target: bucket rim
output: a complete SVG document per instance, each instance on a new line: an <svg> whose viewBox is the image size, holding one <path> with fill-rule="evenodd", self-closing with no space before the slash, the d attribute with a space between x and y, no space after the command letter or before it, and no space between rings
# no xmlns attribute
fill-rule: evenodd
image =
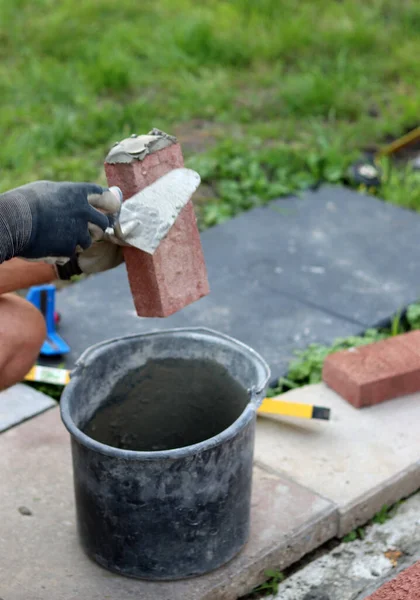
<svg viewBox="0 0 420 600"><path fill-rule="evenodd" d="M87 348L76 362L69 383L64 390L60 402L60 413L63 424L74 439L89 449L101 454L127 460L155 460L170 459L174 460L190 456L211 449L231 439L256 415L257 409L263 400L261 396L270 379L270 368L260 354L244 343L232 337L209 328L197 327L181 327L127 335L102 341ZM89 363L88 358L93 359L97 352L115 342L139 338L152 337L177 333L199 333L223 340L235 346L239 347L257 363L260 379L257 386L252 387L250 398L248 403L240 415L228 427L218 434L212 437L194 444L168 450L146 451L123 450L94 440L84 433L76 424L70 414L70 393L72 385L76 383L84 369Z"/></svg>

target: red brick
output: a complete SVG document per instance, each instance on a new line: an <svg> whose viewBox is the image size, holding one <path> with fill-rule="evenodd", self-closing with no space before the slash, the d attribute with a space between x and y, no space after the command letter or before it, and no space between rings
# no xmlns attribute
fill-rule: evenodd
<svg viewBox="0 0 420 600"><path fill-rule="evenodd" d="M420 600L420 562L417 562L411 567L402 572L394 579L386 583L365 600Z"/></svg>
<svg viewBox="0 0 420 600"><path fill-rule="evenodd" d="M153 255L148 254L135 248L124 248L124 256L131 290L137 313L140 317L167 317L209 293L207 273L193 205L190 200L183 209L172 227ZM153 152L140 159L135 158L130 162L105 162L105 170L109 186L118 186L122 191L124 199L128 199L173 169L183 167L184 163L180 145L175 142L168 146Z"/></svg>
<svg viewBox="0 0 420 600"><path fill-rule="evenodd" d="M362 347L338 352L328 356L324 363L323 372L323 379L326 384L350 403L357 408L373 405L390 399L414 393L420 391L420 331L413 331Z"/></svg>
<svg viewBox="0 0 420 600"><path fill-rule="evenodd" d="M409 334L400 335L395 338L401 344L406 347L419 357L420 355L420 330L410 332Z"/></svg>

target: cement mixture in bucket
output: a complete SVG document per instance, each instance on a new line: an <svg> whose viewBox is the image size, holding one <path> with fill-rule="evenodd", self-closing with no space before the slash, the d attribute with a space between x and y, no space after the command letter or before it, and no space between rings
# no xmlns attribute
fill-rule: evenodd
<svg viewBox="0 0 420 600"><path fill-rule="evenodd" d="M225 367L212 360L204 359L192 359L168 358L157 360L150 360L143 366L126 374L114 387L106 404L98 409L83 430L85 434L97 441L123 450L142 451L168 450L188 446L208 439L220 433L230 426L244 410L249 401L248 391L233 378Z"/></svg>

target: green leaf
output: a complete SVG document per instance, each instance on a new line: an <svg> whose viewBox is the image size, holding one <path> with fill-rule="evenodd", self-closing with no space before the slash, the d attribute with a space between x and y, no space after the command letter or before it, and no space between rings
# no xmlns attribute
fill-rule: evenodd
<svg viewBox="0 0 420 600"><path fill-rule="evenodd" d="M420 329L420 303L416 303L412 304L407 308L406 317L407 320L411 329Z"/></svg>
<svg viewBox="0 0 420 600"><path fill-rule="evenodd" d="M345 543L350 543L355 541L358 537L356 530L352 531L350 533L343 537L342 541Z"/></svg>
<svg viewBox="0 0 420 600"><path fill-rule="evenodd" d="M273 570L267 570L264 575L269 579L255 588L252 593L267 592L267 594L276 595L278 591L279 584L284 580L285 576L281 571Z"/></svg>
<svg viewBox="0 0 420 600"><path fill-rule="evenodd" d="M372 520L373 523L379 524L383 524L391 518L391 516L389 512L389 509L387 505L384 505L375 515Z"/></svg>

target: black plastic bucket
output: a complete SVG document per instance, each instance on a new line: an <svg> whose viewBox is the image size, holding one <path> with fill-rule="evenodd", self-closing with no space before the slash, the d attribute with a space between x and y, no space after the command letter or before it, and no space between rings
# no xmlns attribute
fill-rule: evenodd
<svg viewBox="0 0 420 600"><path fill-rule="evenodd" d="M123 575L152 580L180 579L207 573L226 563L242 549L249 536L250 503L256 410L263 399L270 373L267 364L255 351L230 337L205 329L187 328L126 337L101 343L87 350L79 360L61 400L61 416L71 436L78 530L82 544L87 554L105 568Z"/></svg>

